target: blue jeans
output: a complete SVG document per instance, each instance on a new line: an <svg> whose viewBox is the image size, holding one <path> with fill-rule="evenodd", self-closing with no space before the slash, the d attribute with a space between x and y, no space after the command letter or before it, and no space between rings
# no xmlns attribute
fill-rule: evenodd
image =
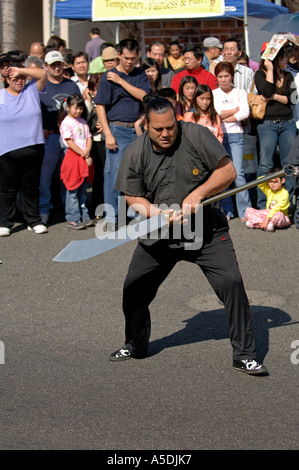
<svg viewBox="0 0 299 470"><path fill-rule="evenodd" d="M48 214L49 216L50 210L54 207L51 203L51 189L52 177L58 163L60 161L60 165L64 156L65 150L61 148L60 141L60 134L50 134L45 143L45 151L44 158L42 164L40 177L39 198L39 210L40 214ZM64 201L64 197L62 194L62 198Z"/></svg>
<svg viewBox="0 0 299 470"><path fill-rule="evenodd" d="M257 126L257 131L259 139L260 150L259 159L259 164L257 172L257 176L265 176L269 170L271 170L274 166L274 158L277 145L279 146L280 160L280 164L282 168L287 162L287 158L297 134L297 129L295 123L292 121L274 123L274 122L265 120L263 123ZM285 186L290 195L291 200L294 192L294 187L295 177L286 177ZM266 206L266 196L258 187L258 198L257 205L259 209L264 209Z"/></svg>
<svg viewBox="0 0 299 470"><path fill-rule="evenodd" d="M127 147L136 137L136 133L134 128L124 127L110 123L110 129L116 141L118 147L115 152L106 148L106 157L104 171L104 199L106 215L106 219L108 223L117 223L118 217L118 198L121 193L114 188L119 167L124 153Z"/></svg>
<svg viewBox="0 0 299 470"><path fill-rule="evenodd" d="M86 201L86 195L87 183L85 179L81 186L73 190L67 190L66 194L65 207L65 214L67 222L74 222L86 220L89 216L88 211L85 205Z"/></svg>
<svg viewBox="0 0 299 470"><path fill-rule="evenodd" d="M243 133L224 133L223 144L225 148L229 154L235 167L237 175L234 184L237 187L246 184L246 181L243 169ZM245 218L245 210L249 207L251 207L249 193L247 190L236 194L236 202L238 214L240 218ZM222 207L224 211L226 216L234 217L234 210L233 201L231 196L220 201Z"/></svg>

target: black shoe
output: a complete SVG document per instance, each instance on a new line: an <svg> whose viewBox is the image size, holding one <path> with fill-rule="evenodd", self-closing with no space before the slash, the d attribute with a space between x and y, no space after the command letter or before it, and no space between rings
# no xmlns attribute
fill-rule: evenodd
<svg viewBox="0 0 299 470"><path fill-rule="evenodd" d="M266 367L252 359L247 359L243 360L234 360L233 363L233 368L237 370L239 370L245 372L250 375L264 375L268 374Z"/></svg>
<svg viewBox="0 0 299 470"><path fill-rule="evenodd" d="M109 358L110 360L115 362L127 360L131 358L132 356L129 350L125 348L122 348L112 353Z"/></svg>

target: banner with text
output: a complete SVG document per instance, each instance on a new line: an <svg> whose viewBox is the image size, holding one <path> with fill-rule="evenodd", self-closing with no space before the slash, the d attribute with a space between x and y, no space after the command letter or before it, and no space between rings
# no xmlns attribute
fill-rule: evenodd
<svg viewBox="0 0 299 470"><path fill-rule="evenodd" d="M141 1L133 0L93 0L92 9L92 21L127 21L136 20L159 19L171 19L194 18L216 16L220 16L224 15L224 0L145 0Z"/></svg>

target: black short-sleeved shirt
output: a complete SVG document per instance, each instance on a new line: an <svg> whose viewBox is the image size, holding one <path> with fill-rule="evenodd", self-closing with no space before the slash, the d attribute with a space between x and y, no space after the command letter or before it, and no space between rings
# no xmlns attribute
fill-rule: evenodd
<svg viewBox="0 0 299 470"><path fill-rule="evenodd" d="M145 133L133 141L127 148L121 162L115 186L116 189L129 196L142 197L157 205L165 204L169 207L175 204L181 205L183 201L192 191L205 182L216 168L222 158L228 155L226 151L209 129L197 124L179 121L177 139L173 146L164 153L154 150L149 134ZM217 204L204 206L204 234L207 235L216 230L227 229L227 220Z"/></svg>

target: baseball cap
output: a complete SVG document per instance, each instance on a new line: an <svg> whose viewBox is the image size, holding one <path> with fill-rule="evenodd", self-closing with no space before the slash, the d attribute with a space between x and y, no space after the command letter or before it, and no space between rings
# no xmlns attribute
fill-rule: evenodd
<svg viewBox="0 0 299 470"><path fill-rule="evenodd" d="M203 42L203 46L204 48L213 47L219 47L217 48L221 49L223 48L223 44L220 42L218 38L212 37L206 37Z"/></svg>
<svg viewBox="0 0 299 470"><path fill-rule="evenodd" d="M116 59L118 58L118 54L115 48L114 48L110 46L106 48L103 51L101 56L103 61Z"/></svg>
<svg viewBox="0 0 299 470"><path fill-rule="evenodd" d="M264 42L261 48L261 54L265 51L269 43L270 42Z"/></svg>
<svg viewBox="0 0 299 470"><path fill-rule="evenodd" d="M55 62L62 62L64 63L65 61L62 55L59 51L54 50L49 52L48 52L45 57L44 62L50 65L54 63Z"/></svg>

